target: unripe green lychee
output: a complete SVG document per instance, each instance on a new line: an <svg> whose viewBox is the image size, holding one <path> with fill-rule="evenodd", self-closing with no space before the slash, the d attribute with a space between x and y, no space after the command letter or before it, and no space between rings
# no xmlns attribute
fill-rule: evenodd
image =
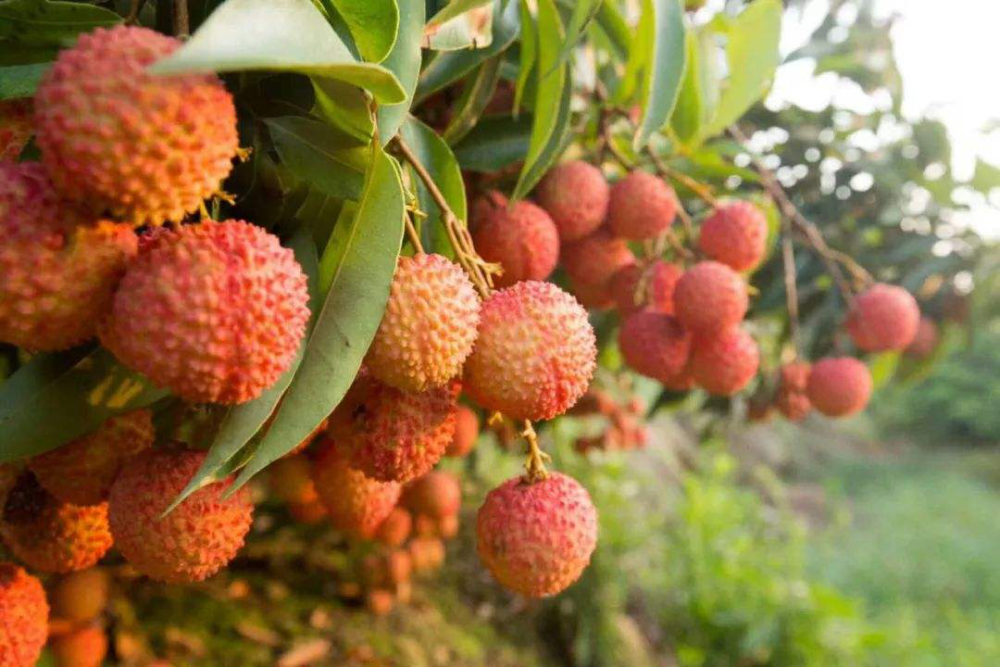
<svg viewBox="0 0 1000 667"><path fill-rule="evenodd" d="M150 449L133 458L124 468L112 487L109 499L109 519L116 546L128 562L139 572L155 580L174 583L201 581L215 574L236 556L251 526L253 509L249 491L245 486L228 498L222 497L230 490L232 478L212 483L194 492L167 515L162 515L193 477L205 459L206 453L201 451L174 449Z"/></svg>
<svg viewBox="0 0 1000 667"><path fill-rule="evenodd" d="M33 127L32 118L32 104L30 100L21 99L0 101L0 161L16 162L30 139Z"/></svg>
<svg viewBox="0 0 1000 667"><path fill-rule="evenodd" d="M340 450L340 445L326 440L321 452L313 464L312 474L316 489L334 527L350 536L365 539L372 538L380 526L393 510L401 495L401 484L392 481L382 482L368 477L361 471L350 466L348 460Z"/></svg>
<svg viewBox="0 0 1000 667"><path fill-rule="evenodd" d="M152 445L154 440L152 413L146 408L108 418L94 433L83 436L47 453L31 458L29 466L41 485L50 493L60 500L78 505L93 505L105 501L116 477L129 458Z"/></svg>
<svg viewBox="0 0 1000 667"><path fill-rule="evenodd" d="M197 210L203 200L215 194L230 171L238 149L235 108L232 97L215 74L192 74L163 77L150 75L145 69L181 46L178 40L141 27L118 26L81 35L76 45L61 52L41 81L35 96L37 138L43 161L57 188L67 196L137 225L182 221L186 214Z"/></svg>
<svg viewBox="0 0 1000 667"><path fill-rule="evenodd" d="M742 321L748 308L747 285L740 276L726 265L712 261L702 261L685 271L677 283L674 293L674 305L676 315L683 325L696 334L709 334L732 328Z"/></svg>
<svg viewBox="0 0 1000 667"><path fill-rule="evenodd" d="M672 224L677 212L677 198L672 188L663 180L644 171L636 170L612 186L607 219L610 230L618 237L633 240L641 240L654 238L666 231Z"/></svg>
<svg viewBox="0 0 1000 667"><path fill-rule="evenodd" d="M607 213L610 195L610 189L600 169L588 163L578 160L562 163L552 168L540 182L535 192L535 198L551 217L558 229L559 237L563 243L579 240L596 230L603 222Z"/></svg>
<svg viewBox="0 0 1000 667"><path fill-rule="evenodd" d="M909 356L918 359L924 359L932 355L936 348L939 340L938 326L934 320L926 317L922 317L919 324L917 332L913 340L904 352Z"/></svg>
<svg viewBox="0 0 1000 667"><path fill-rule="evenodd" d="M606 229L602 228L581 240L562 246L561 262L574 284L585 285L591 287L607 287L617 271L624 267L635 263L635 257L624 240L615 237Z"/></svg>
<svg viewBox="0 0 1000 667"><path fill-rule="evenodd" d="M811 370L811 364L803 361L795 361L786 364L781 367L778 387L775 399L776 408L790 421L797 422L803 420L813 408L807 393L808 380Z"/></svg>
<svg viewBox="0 0 1000 667"><path fill-rule="evenodd" d="M241 403L255 398L278 380L291 363L303 337L309 317L306 277L290 250L279 245L278 239L261 228L239 220L188 225L171 230L160 228L144 245L119 285L110 314L100 331L101 341L125 365L148 376L156 384L167 388L189 402Z"/></svg>
<svg viewBox="0 0 1000 667"><path fill-rule="evenodd" d="M609 284L609 289L619 312L624 317L645 308L666 314L674 314L674 304L673 297L677 282L684 272L677 265L658 260L647 266L633 264L622 268L615 273Z"/></svg>
<svg viewBox="0 0 1000 667"><path fill-rule="evenodd" d="M96 564L112 545L113 539L109 528L107 503L89 506L79 506L59 501L44 490L29 472L22 475L7 496L0 521L0 535L6 545L15 556L33 569L51 573L66 573L86 569Z"/></svg>
<svg viewBox="0 0 1000 667"><path fill-rule="evenodd" d="M847 318L846 326L849 333L857 346L864 351L873 352L905 349L913 340L917 333L920 320L919 306L911 294L901 287L879 283L857 296Z"/></svg>
<svg viewBox="0 0 1000 667"><path fill-rule="evenodd" d="M451 457L463 457L469 454L474 447L479 434L479 417L473 410L463 405L459 405L456 414L456 426L454 435L446 450L445 455Z"/></svg>
<svg viewBox="0 0 1000 667"><path fill-rule="evenodd" d="M597 512L586 490L575 480L560 473L553 473L546 479L531 484L519 477L508 480L488 494L477 516L477 550L484 564L502 586L529 597L535 598L555 595L577 580L589 563L596 544L598 531Z"/></svg>
<svg viewBox="0 0 1000 667"><path fill-rule="evenodd" d="M672 382L684 369L688 362L691 345L691 336L673 316L649 310L644 310L632 314L625 320L619 333L619 345L626 364L641 375L663 381Z"/></svg>
<svg viewBox="0 0 1000 667"><path fill-rule="evenodd" d="M413 257L400 257L382 320L367 354L366 363L372 375L386 384L404 391L417 392L440 386L460 374L463 363L472 350L478 326L480 301L473 285L460 266L438 254L419 254Z"/></svg>
<svg viewBox="0 0 1000 667"><path fill-rule="evenodd" d="M513 419L547 420L565 412L585 393L596 366L596 338L586 312L575 299L551 283L525 281L494 294L483 304L478 341L465 366L465 390L471 398L486 409L500 412Z"/></svg>
<svg viewBox="0 0 1000 667"><path fill-rule="evenodd" d="M104 662L108 649L108 641L107 634L99 624L90 624L80 627L74 628L67 633L54 637L50 643L50 649L55 660L56 667L100 667Z"/></svg>
<svg viewBox="0 0 1000 667"><path fill-rule="evenodd" d="M457 513L461 506L461 487L457 478L448 472L440 471L432 471L410 483L404 490L401 503L413 513L437 519Z"/></svg>
<svg viewBox="0 0 1000 667"><path fill-rule="evenodd" d="M873 392L873 381L867 366L858 360L850 357L825 358L813 364L807 386L807 394L814 408L826 416L839 417L856 414L865 408Z"/></svg>
<svg viewBox="0 0 1000 667"><path fill-rule="evenodd" d="M559 259L559 238L555 224L546 212L531 202L521 201L512 204L498 191L490 191L474 203L470 219L474 245L479 255L486 261L501 264L503 274L494 277L494 283L499 289L524 280L544 280L551 275Z"/></svg>
<svg viewBox="0 0 1000 667"><path fill-rule="evenodd" d="M768 232L768 227L766 218L760 209L749 202L743 201L735 201L719 205L702 224L698 239L699 247L709 258L722 263L739 272L747 271L757 266L764 257Z"/></svg>
<svg viewBox="0 0 1000 667"><path fill-rule="evenodd" d="M723 396L733 395L745 387L755 377L759 364L759 349L753 338L739 327L703 336L696 336L692 344L691 363L691 375L696 383L711 394Z"/></svg>
<svg viewBox="0 0 1000 667"><path fill-rule="evenodd" d="M65 349L94 336L98 321L110 307L114 289L125 271L126 263L137 251L137 236L128 225L99 221L58 197L40 164L0 162L0 339L31 351Z"/></svg>
<svg viewBox="0 0 1000 667"><path fill-rule="evenodd" d="M39 659L48 634L49 609L41 582L18 567L9 563L0 563L0 617L3 621L0 625L0 665L7 667L33 667Z"/></svg>

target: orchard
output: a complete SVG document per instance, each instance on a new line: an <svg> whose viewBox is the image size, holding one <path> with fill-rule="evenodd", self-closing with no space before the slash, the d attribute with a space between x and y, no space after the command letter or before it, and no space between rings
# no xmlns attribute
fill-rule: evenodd
<svg viewBox="0 0 1000 667"><path fill-rule="evenodd" d="M977 246L932 253L933 240L907 227L891 186L861 194L848 215L843 192L778 161L768 137L783 130L763 102L775 78L785 8L779 0L732 1L718 12L682 0L139 0L99 2L5 0L0 9L0 353L0 667L46 664L258 664L191 651L187 659L142 639L142 614L125 613L133 585L180 595L225 579L236 601L237 571L262 569L283 540L323 545L324 558L300 564L324 579L324 595L372 625L426 606L420 592L452 560L476 553L469 577L490 577L493 597L527 610L570 594L600 559L605 526L594 486L607 486L591 469L669 444L659 419L683 408L691 432L708 442L767 420L824 424L862 414L891 383L925 377L968 323L968 275L980 260ZM280 652L272 631L244 629L245 640L265 646L260 664L366 664L366 653ZM521 469L502 480L481 473L513 462ZM767 659L737 664L808 664Z"/></svg>

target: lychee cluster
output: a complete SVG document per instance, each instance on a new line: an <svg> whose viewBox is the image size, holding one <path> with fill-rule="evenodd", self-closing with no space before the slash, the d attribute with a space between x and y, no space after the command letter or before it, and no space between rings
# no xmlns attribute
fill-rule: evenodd
<svg viewBox="0 0 1000 667"><path fill-rule="evenodd" d="M100 667L106 657L109 641L101 618L108 605L111 582L107 572L98 568L92 568L64 576L56 583L51 592L51 608L52 616L49 626L48 646L58 666Z"/></svg>
<svg viewBox="0 0 1000 667"><path fill-rule="evenodd" d="M0 626L0 665L15 667L32 667L38 661L48 633L49 608L44 590L40 581L15 565L8 563L0 563L0 619L4 619Z"/></svg>

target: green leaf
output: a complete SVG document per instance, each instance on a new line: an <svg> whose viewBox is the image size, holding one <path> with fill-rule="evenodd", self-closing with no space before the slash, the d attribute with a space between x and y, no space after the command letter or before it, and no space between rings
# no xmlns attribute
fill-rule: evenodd
<svg viewBox="0 0 1000 667"><path fill-rule="evenodd" d="M684 14L682 0L644 0L644 13L649 12L653 18L653 38L648 45L652 49L646 60L647 70L642 78L640 86L640 101L642 117L632 144L637 151L645 146L651 135L666 124L674 108L683 78L686 57Z"/></svg>
<svg viewBox="0 0 1000 667"><path fill-rule="evenodd" d="M649 0L644 0L643 7L634 35L630 35L627 60L625 64L625 69L615 95L614 100L619 104L624 104L632 102L636 92L640 89L642 72L647 69L647 64L653 49L654 15L646 9Z"/></svg>
<svg viewBox="0 0 1000 667"><path fill-rule="evenodd" d="M977 159L973 177L969 183L973 188L984 194L988 194L995 188L1000 188L1000 167L989 164L981 159Z"/></svg>
<svg viewBox="0 0 1000 667"><path fill-rule="evenodd" d="M900 361L901 356L901 352L897 351L878 353L869 360L869 368L872 376L873 386L874 390L878 390L891 380L895 373Z"/></svg>
<svg viewBox="0 0 1000 667"><path fill-rule="evenodd" d="M485 7L493 0L455 0L440 11L439 16L449 12L454 7L472 4L476 5L465 9L441 23L429 22L424 30L423 48L439 51L448 51L471 48L478 49L489 47L493 39L493 26L494 15L490 7Z"/></svg>
<svg viewBox="0 0 1000 667"><path fill-rule="evenodd" d="M779 47L783 6L781 0L758 0L748 6L732 23L728 32L727 59L729 66L729 79L721 94L715 116L705 131L704 136L712 136L721 132L734 123L764 95L780 61Z"/></svg>
<svg viewBox="0 0 1000 667"><path fill-rule="evenodd" d="M439 27L463 14L490 3L493 0L451 0L426 23L427 28Z"/></svg>
<svg viewBox="0 0 1000 667"><path fill-rule="evenodd" d="M634 36L626 21L614 2L606 1L600 5L596 18L596 24L604 33L613 47L614 53L620 61L624 61L628 58L629 46L633 40Z"/></svg>
<svg viewBox="0 0 1000 667"><path fill-rule="evenodd" d="M601 10L604 0L577 0L573 8L573 12L566 30L565 41L557 61L559 65L565 63L580 40L584 35L591 22Z"/></svg>
<svg viewBox="0 0 1000 667"><path fill-rule="evenodd" d="M109 9L76 2L55 2L47 0L7 0L0 4L0 40L6 40L10 43L37 46L71 46L79 34L89 32L99 27L114 25L122 21L121 17Z"/></svg>
<svg viewBox="0 0 1000 667"><path fill-rule="evenodd" d="M341 80L366 89L380 102L391 104L403 102L406 98L405 90L392 72L381 66L356 60L345 43L332 28L324 16L310 0L228 0L210 15L183 47L150 68L154 74L166 75L196 72L223 72L248 70L289 71Z"/></svg>
<svg viewBox="0 0 1000 667"><path fill-rule="evenodd" d="M276 412L272 423L249 463L244 467L229 493L234 492L260 471L295 447L327 417L341 400L355 377L380 322L387 300L403 235L404 198L398 167L378 146L373 145L373 155L356 216L346 229L336 229L320 265L328 265L327 254L333 254L335 267L325 301L307 342L302 363Z"/></svg>
<svg viewBox="0 0 1000 667"><path fill-rule="evenodd" d="M400 13L395 0L331 0L336 9L347 25L361 55L366 61L377 63L384 61L395 44L397 32L400 22Z"/></svg>
<svg viewBox="0 0 1000 667"><path fill-rule="evenodd" d="M123 367L106 350L83 347L54 354L39 354L0 386L0 462L6 462L43 453L95 430L109 417L147 406L168 395L167 391L153 387L146 378Z"/></svg>
<svg viewBox="0 0 1000 667"><path fill-rule="evenodd" d="M420 43L422 38L426 4L424 0L398 0L400 12L399 34L392 51L384 62L384 66L394 73L402 83L406 93L406 102L394 105L381 105L377 112L377 119L380 139L384 147L394 137L407 116L414 98L422 60Z"/></svg>
<svg viewBox="0 0 1000 667"><path fill-rule="evenodd" d="M368 98L363 90L345 82L332 79L316 77L312 79L315 101L313 112L349 135L359 140L359 145L368 145L374 133L375 125L372 118Z"/></svg>
<svg viewBox="0 0 1000 667"><path fill-rule="evenodd" d="M701 125L703 109L702 104L701 77L701 68L698 37L696 31L688 30L686 37L686 45L687 57L684 77L673 113L671 117L671 126L675 135L682 143L686 143L696 136Z"/></svg>
<svg viewBox="0 0 1000 667"><path fill-rule="evenodd" d="M33 96L39 83L51 64L47 63L37 63L35 64L19 65L0 68L0 100L19 99Z"/></svg>
<svg viewBox="0 0 1000 667"><path fill-rule="evenodd" d="M520 65L515 90L513 105L513 113L516 118L520 110L524 93L532 77L536 63L538 46L538 37L533 16L527 0L520 0L521 41L520 46Z"/></svg>
<svg viewBox="0 0 1000 667"><path fill-rule="evenodd" d="M498 171L524 159L529 149L533 119L529 116L522 116L516 119L506 116L484 118L462 141L454 146L455 155L463 169L479 172L493 172Z"/></svg>
<svg viewBox="0 0 1000 667"><path fill-rule="evenodd" d="M335 197L357 199L361 194L369 152L367 148L357 146L347 137L328 125L308 118L292 116L264 120L269 130L282 163L297 177L319 190Z"/></svg>
<svg viewBox="0 0 1000 667"><path fill-rule="evenodd" d="M500 75L501 57L497 56L488 60L481 65L475 77L467 83L460 98L451 121L443 133L443 137L448 144L453 145L468 133L477 123L496 90Z"/></svg>
<svg viewBox="0 0 1000 667"><path fill-rule="evenodd" d="M193 493L204 486L223 479L233 472L237 462L245 464L245 460L237 457L272 414L292 380L301 362L305 344L304 340L292 364L276 383L252 401L228 408L204 461L193 477L163 514L168 514ZM301 228L292 239L290 245L295 252L296 258L309 278L310 301L309 306L314 319L319 304L318 283L318 258L315 246L307 230Z"/></svg>

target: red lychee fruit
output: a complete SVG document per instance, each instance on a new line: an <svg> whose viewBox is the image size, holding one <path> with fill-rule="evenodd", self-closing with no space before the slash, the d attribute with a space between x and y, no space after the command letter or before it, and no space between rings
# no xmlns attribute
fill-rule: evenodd
<svg viewBox="0 0 1000 667"><path fill-rule="evenodd" d="M75 623L90 621L98 617L107 608L110 584L108 574L100 568L91 568L64 576L52 590L51 604L53 616Z"/></svg>
<svg viewBox="0 0 1000 667"><path fill-rule="evenodd" d="M373 537L376 531L393 510L401 495L401 485L396 482L381 482L367 476L362 472L350 466L347 459L339 450L339 446L328 442L314 463L312 474L316 489L334 527L352 537L367 539Z"/></svg>
<svg viewBox="0 0 1000 667"><path fill-rule="evenodd" d="M812 365L807 386L807 394L814 408L826 416L839 417L856 414L865 408L873 392L873 381L867 366L858 360L850 357L824 358Z"/></svg>
<svg viewBox="0 0 1000 667"><path fill-rule="evenodd" d="M437 521L436 533L443 539L452 539L458 534L459 526L459 516L458 513L442 517Z"/></svg>
<svg viewBox="0 0 1000 667"><path fill-rule="evenodd" d="M461 504L461 486L458 479L450 473L442 471L432 471L414 481L405 488L402 501L403 505L413 513L428 516L436 519L455 514L459 511Z"/></svg>
<svg viewBox="0 0 1000 667"><path fill-rule="evenodd" d="M32 458L29 462L29 466L40 484L57 499L78 505L94 505L105 501L116 477L129 458L152 446L155 436L152 421L152 413L146 408L108 418L95 432L70 442L54 450Z"/></svg>
<svg viewBox="0 0 1000 667"><path fill-rule="evenodd" d="M154 383L167 388L188 402L242 403L257 397L288 369L304 336L309 317L307 281L291 250L281 247L276 236L246 222L233 220L182 226L174 230L160 229L144 247L123 278L115 295L110 316L100 330L101 341L123 364L148 376Z"/></svg>
<svg viewBox="0 0 1000 667"><path fill-rule="evenodd" d="M909 356L918 359L924 359L929 357L933 353L937 346L939 338L938 327L934 320L923 316L920 320L917 332L913 340L904 352Z"/></svg>
<svg viewBox="0 0 1000 667"><path fill-rule="evenodd" d="M634 171L611 187L607 219L610 230L618 237L633 240L641 240L654 238L669 229L677 213L677 198L672 188L662 179L643 171Z"/></svg>
<svg viewBox="0 0 1000 667"><path fill-rule="evenodd" d="M585 310L574 298L551 283L525 281L496 293L483 305L478 341L465 366L465 388L469 396L486 409L501 412L512 419L547 420L565 412L585 393L596 366L596 339Z"/></svg>
<svg viewBox="0 0 1000 667"><path fill-rule="evenodd" d="M109 519L116 546L128 562L139 572L155 580L173 583L196 582L212 576L232 560L240 549L252 523L253 507L248 489L244 487L228 498L223 497L231 487L232 477L205 486L194 492L167 515L163 514L196 473L206 457L205 451L150 449L133 458L124 468L112 487L109 499Z"/></svg>
<svg viewBox="0 0 1000 667"><path fill-rule="evenodd" d="M99 221L59 199L40 165L31 163L20 164L0 162L0 341L11 343L30 351L49 351L67 348L91 338L95 333L98 321L110 307L114 290L125 271L127 261L137 253L136 234L128 225Z"/></svg>
<svg viewBox="0 0 1000 667"><path fill-rule="evenodd" d="M577 580L587 566L596 545L598 528L597 512L586 490L575 480L560 473L553 473L546 479L531 484L519 477L508 480L488 494L477 516L477 550L484 564L502 586L532 598L545 597L559 593Z"/></svg>
<svg viewBox="0 0 1000 667"><path fill-rule="evenodd" d="M395 549L386 555L385 562L385 568L388 581L393 585L397 585L409 581L412 573L412 558L409 552L403 549Z"/></svg>
<svg viewBox="0 0 1000 667"><path fill-rule="evenodd" d="M632 314L625 320L620 331L618 340L620 349L627 365L640 374L654 379L670 381L681 373L687 364L691 347L691 336L673 316L649 310L644 310Z"/></svg>
<svg viewBox="0 0 1000 667"><path fill-rule="evenodd" d="M216 193L230 171L238 149L235 108L232 97L215 74L192 74L162 77L149 74L146 68L179 48L181 41L144 28L119 26L82 35L74 47L62 51L41 82L35 96L37 139L44 165L62 194L137 225L182 221L186 214L197 210L202 201Z"/></svg>
<svg viewBox="0 0 1000 667"><path fill-rule="evenodd" d="M807 389L811 366L808 362L796 361L783 365L780 371L780 377L775 400L776 407L789 421L798 422L804 419L812 409L812 406L807 393Z"/></svg>
<svg viewBox="0 0 1000 667"><path fill-rule="evenodd" d="M410 541L409 548L414 572L428 572L439 568L445 560L446 550L443 542L435 537L417 537Z"/></svg>
<svg viewBox="0 0 1000 667"><path fill-rule="evenodd" d="M302 503L289 503L287 509L294 520L300 523L311 525L316 524L328 517L325 508L318 499L314 501Z"/></svg>
<svg viewBox="0 0 1000 667"><path fill-rule="evenodd" d="M99 625L92 624L74 629L53 639L50 643L50 649L55 659L56 667L100 667L104 662L108 648L108 639L106 633Z"/></svg>
<svg viewBox="0 0 1000 667"><path fill-rule="evenodd" d="M595 231L603 222L608 211L610 188L600 169L588 163L577 160L560 164L549 170L536 189L535 197L540 206L548 212L558 229L559 237L563 243L579 240Z"/></svg>
<svg viewBox="0 0 1000 667"><path fill-rule="evenodd" d="M736 201L719 205L702 224L698 239L699 247L709 258L726 265L738 272L747 271L757 266L764 257L768 232L768 224L765 216L759 208L747 201Z"/></svg>
<svg viewBox="0 0 1000 667"><path fill-rule="evenodd" d="M376 616L387 616L392 610L395 603L395 598L391 591L384 589L372 589L366 593L366 597L365 602L369 612Z"/></svg>
<svg viewBox="0 0 1000 667"><path fill-rule="evenodd" d="M419 254L413 257L400 257L383 318L367 354L366 363L372 375L386 384L404 391L417 392L440 386L460 374L463 363L472 350L478 326L480 301L473 284L460 266L438 254Z"/></svg>
<svg viewBox="0 0 1000 667"><path fill-rule="evenodd" d="M755 376L759 366L759 349L753 338L739 327L708 335L695 337L692 345L690 374L696 383L711 394L722 396L730 396L742 390Z"/></svg>
<svg viewBox="0 0 1000 667"><path fill-rule="evenodd" d="M420 393L404 392L384 384L362 371L330 418L328 433L353 466L375 480L405 483L429 471L441 458L454 435L457 407L453 390L448 387L436 387Z"/></svg>
<svg viewBox="0 0 1000 667"><path fill-rule="evenodd" d="M96 564L112 545L113 540L108 523L108 507L106 503L89 506L79 506L59 501L46 492L31 474L23 474L7 496L0 523L0 535L6 545L15 556L33 569L50 573L66 573L86 569Z"/></svg>
<svg viewBox="0 0 1000 667"><path fill-rule="evenodd" d="M432 517L426 515L418 514L414 518L414 533L419 537L438 537L438 528L437 521Z"/></svg>
<svg viewBox="0 0 1000 667"><path fill-rule="evenodd" d="M619 312L625 317L644 308L667 314L674 314L674 289L683 272L677 265L658 260L645 267L638 264L633 264L619 269L610 280L609 289Z"/></svg>
<svg viewBox="0 0 1000 667"><path fill-rule="evenodd" d="M374 538L390 547L398 547L405 543L411 532L413 521L412 516L407 510L396 506L379 526Z"/></svg>
<svg viewBox="0 0 1000 667"><path fill-rule="evenodd" d="M479 434L480 425L478 415L468 407L459 404L457 409L455 433L446 450L445 455L451 457L463 457L468 455L474 447Z"/></svg>
<svg viewBox="0 0 1000 667"><path fill-rule="evenodd" d="M283 502L290 504L304 505L318 501L318 496L311 476L312 464L306 456L301 455L286 456L271 464L268 468L268 485L272 494Z"/></svg>
<svg viewBox="0 0 1000 667"><path fill-rule="evenodd" d="M614 300L610 288L610 283L602 285L591 285L574 281L571 285L570 290L572 294L586 310L606 310L610 308L614 305Z"/></svg>
<svg viewBox="0 0 1000 667"><path fill-rule="evenodd" d="M594 287L606 287L616 272L624 267L635 263L635 257L624 240L614 237L607 229L603 228L578 241L563 246L561 258L563 266L575 285Z"/></svg>
<svg viewBox="0 0 1000 667"><path fill-rule="evenodd" d="M491 190L473 205L471 221L474 246L481 257L487 261L500 264L503 270L502 274L494 277L494 283L499 289L524 280L544 280L551 275L559 259L559 237L555 224L545 211L529 201L519 201L511 205L503 194Z"/></svg>
<svg viewBox="0 0 1000 667"><path fill-rule="evenodd" d="M871 352L905 349L916 336L920 320L919 306L911 294L901 287L879 283L857 296L847 318L846 326L849 333L857 346L864 351Z"/></svg>
<svg viewBox="0 0 1000 667"><path fill-rule="evenodd" d="M0 619L4 619L0 626L0 665L7 667L33 667L39 658L47 637L49 609L43 587L39 580L29 575L21 568L9 563L0 563Z"/></svg>
<svg viewBox="0 0 1000 667"><path fill-rule="evenodd" d="M16 162L30 139L33 130L32 115L32 104L30 100L22 99L0 101L0 161Z"/></svg>
<svg viewBox="0 0 1000 667"><path fill-rule="evenodd" d="M685 271L677 283L674 293L675 314L682 324L696 334L709 334L731 328L743 320L748 307L747 285L740 276L726 265L712 261L702 261Z"/></svg>

